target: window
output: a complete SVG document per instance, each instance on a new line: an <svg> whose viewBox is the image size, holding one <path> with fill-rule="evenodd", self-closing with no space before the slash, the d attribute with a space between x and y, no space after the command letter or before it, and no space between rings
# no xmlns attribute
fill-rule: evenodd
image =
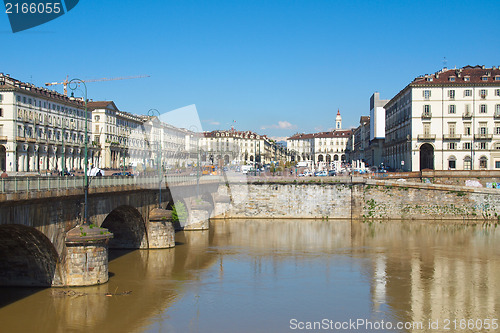
<svg viewBox="0 0 500 333"><path fill-rule="evenodd" d="M449 133L449 134L452 138L455 134L456 132L456 123L448 123Z"/></svg>
<svg viewBox="0 0 500 333"><path fill-rule="evenodd" d="M456 161L455 157L451 156L448 162L448 168L451 169L456 169Z"/></svg>
<svg viewBox="0 0 500 333"><path fill-rule="evenodd" d="M469 76L465 76L464 79L464 81L470 81L470 77Z"/></svg>
<svg viewBox="0 0 500 333"><path fill-rule="evenodd" d="M456 112L456 106L454 105L449 105L449 113L451 114L455 114Z"/></svg>
<svg viewBox="0 0 500 333"><path fill-rule="evenodd" d="M494 144L494 149L496 150L500 150L500 142L498 142Z"/></svg>
<svg viewBox="0 0 500 333"><path fill-rule="evenodd" d="M487 113L487 105L485 104L481 104L480 107L480 113Z"/></svg>
<svg viewBox="0 0 500 333"><path fill-rule="evenodd" d="M466 123L465 125L464 123L464 135L469 136L471 135L471 125L470 123Z"/></svg>
<svg viewBox="0 0 500 333"><path fill-rule="evenodd" d="M454 99L455 97L455 90L449 90L448 93L448 95L450 99Z"/></svg>
<svg viewBox="0 0 500 333"><path fill-rule="evenodd" d="M0 104L3 100L3 96L4 95L0 94Z"/></svg>
<svg viewBox="0 0 500 333"><path fill-rule="evenodd" d="M470 150L471 148L471 143L469 142L465 142L463 146L464 150Z"/></svg>
<svg viewBox="0 0 500 333"><path fill-rule="evenodd" d="M496 124L495 130L495 134L498 135L500 135L500 125Z"/></svg>
<svg viewBox="0 0 500 333"><path fill-rule="evenodd" d="M429 123L425 123L424 125L423 123L424 136L426 136L430 135L430 125Z"/></svg>
<svg viewBox="0 0 500 333"><path fill-rule="evenodd" d="M498 96L500 96L500 89L496 89L495 91L495 95Z"/></svg>
<svg viewBox="0 0 500 333"><path fill-rule="evenodd" d="M456 148L456 144L455 142L452 142L448 143L448 149L451 150L455 150Z"/></svg>
<svg viewBox="0 0 500 333"><path fill-rule="evenodd" d="M471 158L468 156L467 155L464 159L464 170L471 170Z"/></svg>
<svg viewBox="0 0 500 333"><path fill-rule="evenodd" d="M487 143L485 142L480 142L479 145L479 149L482 150L486 150L487 148Z"/></svg>
<svg viewBox="0 0 500 333"><path fill-rule="evenodd" d="M471 115L471 108L470 104L466 104L465 107L465 116L466 116L470 117Z"/></svg>
<svg viewBox="0 0 500 333"><path fill-rule="evenodd" d="M500 116L500 104L496 104L495 107L495 116Z"/></svg>
<svg viewBox="0 0 500 333"><path fill-rule="evenodd" d="M498 168L496 169L500 168L500 161L495 161L495 168Z"/></svg>
<svg viewBox="0 0 500 333"><path fill-rule="evenodd" d="M429 90L424 90L423 93L425 99L429 99L431 95L431 91Z"/></svg>
<svg viewBox="0 0 500 333"><path fill-rule="evenodd" d="M3 114L3 110L4 109L0 108L0 117L1 117L5 116Z"/></svg>
<svg viewBox="0 0 500 333"><path fill-rule="evenodd" d="M484 127L480 127L480 134L482 135L486 135L487 133L487 128L485 125Z"/></svg>
<svg viewBox="0 0 500 333"><path fill-rule="evenodd" d="M487 158L484 156L482 156L479 161L480 163L479 162L479 167L482 169L486 169L487 167Z"/></svg>
<svg viewBox="0 0 500 333"><path fill-rule="evenodd" d="M431 106L429 105L424 105L424 115L429 116L430 116L431 112Z"/></svg>
<svg viewBox="0 0 500 333"><path fill-rule="evenodd" d="M464 90L464 95L465 97L469 97L472 96L472 90L468 89Z"/></svg>
<svg viewBox="0 0 500 333"><path fill-rule="evenodd" d="M485 97L486 99L487 94L487 90L485 89L481 89L479 92L480 97L484 99Z"/></svg>
<svg viewBox="0 0 500 333"><path fill-rule="evenodd" d="M452 82L456 81L455 80L455 77L449 77L449 81Z"/></svg>
<svg viewBox="0 0 500 333"><path fill-rule="evenodd" d="M482 81L487 81L488 79L488 77L486 76L484 76L482 77L481 78Z"/></svg>

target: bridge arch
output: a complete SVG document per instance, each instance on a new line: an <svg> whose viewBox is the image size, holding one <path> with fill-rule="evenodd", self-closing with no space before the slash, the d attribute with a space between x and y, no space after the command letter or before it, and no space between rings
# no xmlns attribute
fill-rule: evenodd
<svg viewBox="0 0 500 333"><path fill-rule="evenodd" d="M0 285L5 286L26 286L49 287L53 284L54 280L60 278L57 273L57 269L59 258L56 250L52 243L43 233L32 227L10 224L0 226Z"/></svg>
<svg viewBox="0 0 500 333"><path fill-rule="evenodd" d="M144 248L148 248L148 242L145 222L140 212L134 207L126 205L123 205L116 208L108 214L101 225L101 227L106 228L113 234L113 238L109 240L109 248L131 249Z"/></svg>

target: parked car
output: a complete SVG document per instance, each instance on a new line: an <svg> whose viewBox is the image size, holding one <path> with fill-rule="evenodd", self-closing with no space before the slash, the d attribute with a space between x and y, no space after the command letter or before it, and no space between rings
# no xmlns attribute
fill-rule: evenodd
<svg viewBox="0 0 500 333"><path fill-rule="evenodd" d="M336 171L334 170L330 170L328 173L329 176L336 176Z"/></svg>
<svg viewBox="0 0 500 333"><path fill-rule="evenodd" d="M111 175L113 176L133 176L133 174L129 172L116 172Z"/></svg>
<svg viewBox="0 0 500 333"><path fill-rule="evenodd" d="M328 175L327 171L320 171L318 172L317 173L316 171L315 176L321 177L328 176Z"/></svg>

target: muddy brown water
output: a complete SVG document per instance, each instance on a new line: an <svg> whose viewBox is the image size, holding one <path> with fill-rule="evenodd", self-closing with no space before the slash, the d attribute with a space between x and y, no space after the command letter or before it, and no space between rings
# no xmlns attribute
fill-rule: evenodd
<svg viewBox="0 0 500 333"><path fill-rule="evenodd" d="M165 250L110 251L110 281L106 284L96 287L39 289L23 288L0 288L0 332L278 332L317 331L354 332L500 332L494 325L500 318L500 228L409 221L376 223L352 223L348 221L286 220L228 220L213 222L209 231L180 232L176 234L177 247Z"/></svg>

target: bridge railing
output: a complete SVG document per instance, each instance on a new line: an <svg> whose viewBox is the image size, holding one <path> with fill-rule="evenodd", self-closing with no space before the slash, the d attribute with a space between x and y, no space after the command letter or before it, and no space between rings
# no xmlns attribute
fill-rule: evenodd
<svg viewBox="0 0 500 333"><path fill-rule="evenodd" d="M16 177L0 178L0 193L15 193L35 191L59 190L79 188L83 189L85 185L85 181L83 176L65 177ZM89 182L89 188L93 188L119 186L133 186L153 189L159 186L159 180L158 176L134 176L130 177L124 176L102 176L98 177L90 177ZM161 186L178 184L181 185L193 185L197 184L197 180L196 176L182 176L164 175ZM200 178L200 183L215 182L219 181L218 176L204 176Z"/></svg>

